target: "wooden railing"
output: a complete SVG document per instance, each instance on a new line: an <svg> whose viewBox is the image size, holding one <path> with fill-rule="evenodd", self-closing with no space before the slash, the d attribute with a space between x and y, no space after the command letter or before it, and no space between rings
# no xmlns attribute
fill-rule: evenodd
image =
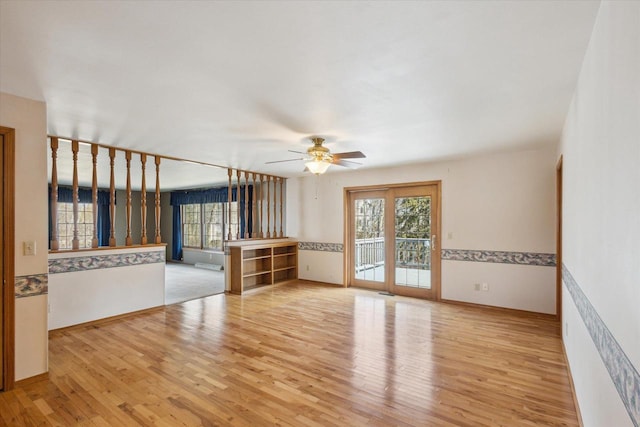
<svg viewBox="0 0 640 427"><path fill-rule="evenodd" d="M259 239L265 239L284 238L284 208L285 200L284 196L285 190L284 186L285 178L259 173L228 168L228 200L232 200L232 192L235 187L237 194L237 199L241 200L241 188L244 187L244 211L241 211L239 204L237 211L237 220L234 227L231 221L227 221L226 240ZM241 216L246 224L250 224L250 211L252 227L245 226L242 236L240 230ZM232 218L232 207L230 202L227 206L227 217ZM249 188L251 187L253 192L250 203ZM279 232L276 230L279 223ZM236 181L232 180L236 176Z"/></svg>
<svg viewBox="0 0 640 427"><path fill-rule="evenodd" d="M102 144L49 135L51 152L51 238L50 247L54 252L60 249L59 235L57 225L59 179L58 174L59 140L70 141L73 166L72 192L73 196L73 229L72 250L80 249L78 230L79 221L78 214L79 197L78 166L79 144L89 145L91 149L92 173L92 211L93 232L91 240L91 248L99 247L97 206L98 200L98 162L99 148L108 148L109 164L109 222L110 226L109 247L116 247L116 186L115 163L118 152L124 153L126 164L125 217L126 232L125 246L133 246L133 239L131 226L132 216L132 194L131 171L132 162L139 158L141 171L141 201L140 205L141 225L140 243L144 245L162 243L160 220L161 216L161 208L160 167L163 159L182 161L216 167L221 166L167 156L123 149ZM284 238L285 234L284 230L285 178L232 168L228 168L228 201L233 200L232 194L235 187L237 201L245 200L243 211L238 203L237 216L234 227L231 220L232 214L232 204L227 202L227 230L223 230L224 240L263 239ZM155 234L151 242L147 234L147 199L146 166L148 157L154 157L155 171L155 198L154 202ZM242 217L245 225L242 235L240 225ZM252 194L250 198L250 187Z"/></svg>

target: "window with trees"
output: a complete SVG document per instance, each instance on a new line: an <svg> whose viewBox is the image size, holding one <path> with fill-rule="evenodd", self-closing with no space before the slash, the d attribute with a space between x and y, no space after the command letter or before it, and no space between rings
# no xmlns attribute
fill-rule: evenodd
<svg viewBox="0 0 640 427"><path fill-rule="evenodd" d="M57 221L59 245L59 249L72 249L73 234L74 230L73 203L59 202L57 205ZM93 235L94 231L93 226L93 207L92 203L78 203L78 236L80 248L91 248Z"/></svg>
<svg viewBox="0 0 640 427"><path fill-rule="evenodd" d="M236 229L238 224L237 209L237 202L231 202L231 218L228 218L228 203L220 203L186 204L181 206L183 246L193 248L222 250L225 230L230 222L232 230Z"/></svg>

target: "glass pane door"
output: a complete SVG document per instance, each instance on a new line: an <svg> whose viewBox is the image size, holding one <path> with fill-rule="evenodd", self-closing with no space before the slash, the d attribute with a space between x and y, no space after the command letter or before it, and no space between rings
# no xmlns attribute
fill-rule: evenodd
<svg viewBox="0 0 640 427"><path fill-rule="evenodd" d="M383 290L386 282L385 269L385 260L386 254L385 241L385 196L377 197L378 191L370 194L363 194L354 200L354 208L353 225L354 237L352 241L353 265L352 277L363 286Z"/></svg>
<svg viewBox="0 0 640 427"><path fill-rule="evenodd" d="M348 284L400 295L431 299L438 299L439 292L440 262L439 247L434 247L439 227L439 184L416 184L377 190L357 190L349 193L348 237L347 276Z"/></svg>
<svg viewBox="0 0 640 427"><path fill-rule="evenodd" d="M378 198L372 199L361 199L355 201L356 214L355 253L355 275L357 279L383 282L385 279L385 254L384 199Z"/></svg>
<svg viewBox="0 0 640 427"><path fill-rule="evenodd" d="M418 197L401 197L395 198L395 285L417 288L431 289L431 196L420 196Z"/></svg>
<svg viewBox="0 0 640 427"><path fill-rule="evenodd" d="M431 299L436 299L436 293L434 289L439 276L439 262L438 249L433 246L436 242L438 190L434 185L419 186L396 188L391 191L393 214L392 246L393 250L393 275L390 279L390 291L395 294Z"/></svg>

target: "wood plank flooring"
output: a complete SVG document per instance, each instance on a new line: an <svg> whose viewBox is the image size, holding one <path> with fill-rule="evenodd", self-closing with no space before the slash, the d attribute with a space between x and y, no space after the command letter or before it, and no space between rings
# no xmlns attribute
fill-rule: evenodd
<svg viewBox="0 0 640 427"><path fill-rule="evenodd" d="M559 325L550 318L382 295L366 290L337 288L299 282L244 295L217 295L119 319L52 332L49 345L49 379L26 385L0 395L0 425L109 426L268 426L501 426L578 425L559 335Z"/></svg>

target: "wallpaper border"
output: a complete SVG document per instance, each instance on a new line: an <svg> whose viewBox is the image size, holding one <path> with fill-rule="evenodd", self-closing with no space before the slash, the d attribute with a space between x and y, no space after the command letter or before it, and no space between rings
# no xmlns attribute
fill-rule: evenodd
<svg viewBox="0 0 640 427"><path fill-rule="evenodd" d="M441 254L441 260L456 261L481 262L526 265L556 267L556 255L549 253L521 252L507 251L479 250L452 249L442 249Z"/></svg>
<svg viewBox="0 0 640 427"><path fill-rule="evenodd" d="M63 258L57 259L49 259L49 274L53 274L110 268L130 266L146 264L163 263L166 261L166 255L164 250L160 251L144 252L103 255Z"/></svg>
<svg viewBox="0 0 640 427"><path fill-rule="evenodd" d="M343 252L343 243L335 243L313 242L298 242L298 250L320 251L327 252L336 252L340 253Z"/></svg>
<svg viewBox="0 0 640 427"><path fill-rule="evenodd" d="M17 276L15 278L15 298L21 298L48 294L48 275L47 273L33 275Z"/></svg>
<svg viewBox="0 0 640 427"><path fill-rule="evenodd" d="M562 279L590 335L632 421L636 427L640 427L640 375L600 317L563 262L562 269Z"/></svg>
<svg viewBox="0 0 640 427"><path fill-rule="evenodd" d="M519 252L503 251L481 250L451 249L441 249L441 260L454 261L481 262L511 264L541 266L556 267L556 255L549 253ZM298 249L300 250L342 253L344 250L344 245L340 243L310 242L298 242Z"/></svg>

